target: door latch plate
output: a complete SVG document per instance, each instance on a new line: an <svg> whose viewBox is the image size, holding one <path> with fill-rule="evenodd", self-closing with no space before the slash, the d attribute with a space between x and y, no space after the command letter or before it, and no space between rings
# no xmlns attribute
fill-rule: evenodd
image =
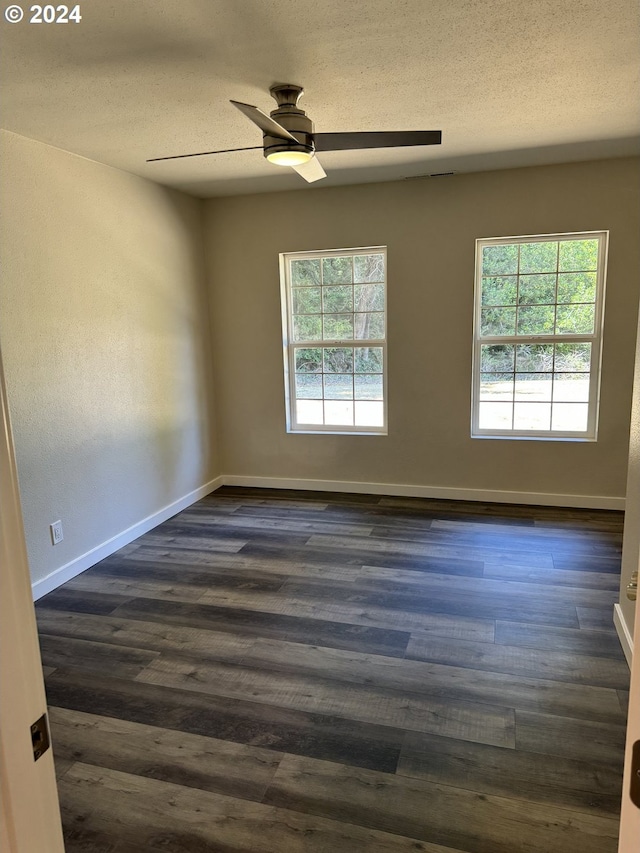
<svg viewBox="0 0 640 853"><path fill-rule="evenodd" d="M631 774L630 788L629 792L631 801L640 809L640 740L638 740L633 744L632 751Z"/></svg>
<svg viewBox="0 0 640 853"><path fill-rule="evenodd" d="M36 761L46 752L50 745L50 741L47 716L45 712L31 727L31 737L33 748L34 761Z"/></svg>

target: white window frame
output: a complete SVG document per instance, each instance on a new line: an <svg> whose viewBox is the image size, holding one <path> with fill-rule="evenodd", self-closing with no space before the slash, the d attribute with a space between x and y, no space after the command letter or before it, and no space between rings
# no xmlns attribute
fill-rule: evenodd
<svg viewBox="0 0 640 853"><path fill-rule="evenodd" d="M285 395L286 429L288 433L347 435L388 435L387 355L387 246L364 247L284 253L280 253L280 271ZM384 337L375 339L343 339L303 341L293 341L293 312L291 288L290 263L295 260L318 259L349 256L353 257L364 254L383 254L385 269L384 292ZM383 385L383 422L382 426L334 425L307 424L298 422L296 418L295 373L295 350L301 348L328 348L365 346L381 348L383 353L382 379Z"/></svg>
<svg viewBox="0 0 640 853"><path fill-rule="evenodd" d="M593 442L597 441L602 351L602 339L604 316L604 305L609 231L595 231L560 233L476 239L474 310L471 438L493 438L577 441ZM599 239L596 285L594 331L590 334L512 335L481 336L482 263L483 249L488 246L572 240ZM527 343L543 344L566 343L591 343L591 354L587 429L583 432L551 430L483 429L479 428L480 368L481 345L490 344L522 344Z"/></svg>

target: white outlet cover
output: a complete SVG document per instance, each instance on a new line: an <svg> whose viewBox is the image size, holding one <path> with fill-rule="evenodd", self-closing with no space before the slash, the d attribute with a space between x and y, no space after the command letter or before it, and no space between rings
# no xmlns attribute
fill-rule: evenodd
<svg viewBox="0 0 640 853"><path fill-rule="evenodd" d="M63 529L61 519L49 525L51 534L52 544L55 545L59 543L63 540Z"/></svg>

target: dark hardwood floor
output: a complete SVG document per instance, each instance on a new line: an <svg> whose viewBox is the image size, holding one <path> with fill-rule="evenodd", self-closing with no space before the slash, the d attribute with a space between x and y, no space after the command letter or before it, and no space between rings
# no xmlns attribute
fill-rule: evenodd
<svg viewBox="0 0 640 853"><path fill-rule="evenodd" d="M224 487L40 600L37 611L67 853L362 853L612 853L616 852L629 673L611 620L618 594L622 513Z"/></svg>

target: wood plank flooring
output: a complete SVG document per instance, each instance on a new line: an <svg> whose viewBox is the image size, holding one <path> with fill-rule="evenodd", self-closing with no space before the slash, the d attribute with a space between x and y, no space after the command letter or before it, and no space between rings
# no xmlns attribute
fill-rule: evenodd
<svg viewBox="0 0 640 853"><path fill-rule="evenodd" d="M629 674L611 619L619 588L622 513L339 494L223 487L40 600L36 606L67 853L416 853L616 853Z"/></svg>

